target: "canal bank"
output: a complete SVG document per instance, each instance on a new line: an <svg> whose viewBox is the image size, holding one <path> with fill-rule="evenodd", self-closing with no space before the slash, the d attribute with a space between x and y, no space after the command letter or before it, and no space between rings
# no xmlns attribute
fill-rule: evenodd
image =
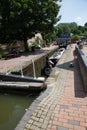
<svg viewBox="0 0 87 130"><path fill-rule="evenodd" d="M14 101L15 99L14 100L13 96L8 96L10 95L5 93L4 95L1 94L0 96L2 102L3 100L1 107L2 105L1 110L1 112L2 115L4 119L2 119L0 125L0 129L7 130L6 128L8 128L8 130L10 130L14 129L17 124L25 112L27 112L27 108L28 108L31 103L36 97L32 99L32 97L28 95L28 97L26 101L26 97L22 96L24 97L19 96L19 99L16 98L16 96L15 96L16 100L19 100L20 98L20 101L16 103L17 102L12 101L12 97ZM37 68L39 64L39 68L37 69L40 69L41 57L43 57L44 61L47 54L49 56L59 47L53 47L53 48L51 51L50 49L42 51L34 56L34 55L36 52L33 54L28 56L24 56L17 58L6 60L7 64L6 62L7 68L7 72L9 72L14 71L19 72L18 64L17 64L18 62L19 64L20 58L23 63L23 66L27 64L25 63L24 62L27 58L27 60L31 60L32 58L36 61L37 61L39 56L39 60L37 66ZM4 63L4 61L0 61L0 66L1 64L4 68L4 71L3 70L1 66L0 67L0 71L3 72L1 71L5 72L6 72L5 67L3 63ZM9 113L8 111L7 112L8 113L10 114L9 115L5 117L7 118L7 121L4 117L6 114L4 116L4 113L6 113L6 110L8 110L9 108ZM27 103L24 104L28 104L23 106L25 107L21 107L22 100ZM23 114L21 111L22 111L22 110L19 108L23 108ZM28 65L27 63L28 67L29 67L29 63L27 61ZM10 104L12 105L13 103L13 105L11 108ZM22 74L27 75L26 73L24 73ZM30 71L33 71L29 68L27 69L30 69ZM2 120L5 120L5 122L3 121L2 123ZM30 100L30 104L29 103L28 101ZM25 72L27 71L22 70ZM22 99L24 98L25 100ZM7 105L8 107L5 106ZM5 111L2 111L3 110L5 110ZM16 125L15 123L16 120ZM25 66L24 68L26 68ZM29 73L27 74L29 75ZM18 110L18 114L17 112ZM9 121L8 119L9 117ZM43 63L43 60L42 61ZM11 124L13 125L10 125Z"/></svg>
<svg viewBox="0 0 87 130"><path fill-rule="evenodd" d="M65 50L65 52L62 56L58 63L52 70L51 75L47 78L46 83L47 85L47 89L43 92L40 94L40 96L35 99L35 100L28 109L24 116L22 118L19 123L15 129L16 130L41 130L39 129L48 130L45 128L52 113L53 109L54 109L57 102L61 97L63 93L64 87L64 83L63 81L64 81L66 76L66 73L63 69L61 72L61 67L58 67L58 64L62 64L68 59L66 58L70 56L70 49L66 49L68 50ZM63 77L63 79L62 83L61 80ZM43 126L44 124L44 128Z"/></svg>
<svg viewBox="0 0 87 130"><path fill-rule="evenodd" d="M46 56L48 55L49 58L58 48L58 46L51 46L49 47L43 48L39 50L37 50L34 52L30 52L26 54L23 54L19 57L14 58L6 60L0 60L0 72L5 73L17 72L21 73L21 70L23 70L22 74L28 76L35 76L33 70L33 61L34 63L36 76L41 76L42 69L44 68L46 61Z"/></svg>
<svg viewBox="0 0 87 130"><path fill-rule="evenodd" d="M77 58L74 54L75 47L73 44L71 48L70 46L66 51L63 56L59 61L54 70L55 73L58 74L56 81L52 82L52 78L48 83L49 84L48 89L50 90L46 91L48 90L44 91L47 93L43 93L42 96L38 97L35 101L30 107L27 112L27 115L23 116L26 118L21 118L24 120L21 120L19 124L15 129L16 130L86 130L87 128L87 93L84 92L82 81L81 77L80 70L78 63ZM73 66L69 66L71 65L72 62L73 64ZM35 103L39 105L36 105L35 107ZM50 82L51 80L51 84Z"/></svg>
<svg viewBox="0 0 87 130"><path fill-rule="evenodd" d="M46 59L47 55L49 57L59 48L56 46L48 50L39 50L35 52L32 53L32 56L30 56L30 55L22 59L20 57L19 61L20 61L20 59L22 60L21 66L19 66L16 62L16 66L11 69L9 68L6 68L7 72L7 74L0 73L0 80L1 78L0 87L0 92L5 92L5 93L7 92L14 93L12 92L16 93L18 92L20 94L24 92L24 93L27 92L27 93L34 92L39 92L45 89L46 87L44 75L42 76L44 77L41 77L43 73L44 68L46 64ZM9 61L11 61L11 59L7 60L6 59L7 63L6 65L8 65L8 63L10 68L10 66ZM34 55L37 57L32 57Z"/></svg>
<svg viewBox="0 0 87 130"><path fill-rule="evenodd" d="M47 55L49 58L57 49L58 51L58 47L57 46L53 47L50 51L50 48L49 50L45 50L41 52L39 49L38 52L36 52L32 55L38 55L36 56L31 59L31 58L24 59L24 63L25 62L23 66L22 64L23 74L24 76L37 77L41 77L39 76L43 75L43 70L46 64L46 59ZM11 72L15 71L21 73L21 69L20 71L19 68L16 68L10 71L13 71ZM40 54L39 55L36 54L38 53L40 52Z"/></svg>

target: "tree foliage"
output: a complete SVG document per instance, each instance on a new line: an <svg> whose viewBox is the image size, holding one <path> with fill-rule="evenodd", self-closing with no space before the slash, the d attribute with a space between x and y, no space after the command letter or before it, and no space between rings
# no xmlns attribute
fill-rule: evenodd
<svg viewBox="0 0 87 130"><path fill-rule="evenodd" d="M44 0L0 0L0 42L4 42L3 43L7 42L11 42L13 40L24 40L25 44L26 45L26 42L28 37L32 37L36 32L41 32L45 38L45 33L46 35L54 31L55 29L54 25L60 20L60 17L58 15L60 9L60 5L57 3L62 1L60 0L48 0L50 1ZM26 47L25 45L26 49L27 49L27 45Z"/></svg>
<svg viewBox="0 0 87 130"><path fill-rule="evenodd" d="M70 31L71 31L68 23L60 23L58 26L58 35L63 34L70 33Z"/></svg>
<svg viewBox="0 0 87 130"><path fill-rule="evenodd" d="M81 36L82 35L87 35L87 23L83 26L78 26L77 23L73 22L71 23L62 23L58 24L57 29L58 31L58 35L63 34L70 33L76 36L77 35Z"/></svg>

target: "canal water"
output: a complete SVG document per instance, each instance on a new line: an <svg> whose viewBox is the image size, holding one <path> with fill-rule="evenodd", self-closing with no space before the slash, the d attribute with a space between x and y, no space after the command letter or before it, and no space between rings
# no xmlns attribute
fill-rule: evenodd
<svg viewBox="0 0 87 130"><path fill-rule="evenodd" d="M18 95L4 94L0 94L0 130L14 130L14 129L18 123L19 122L26 111L27 109L35 99L37 96L33 95L35 96L31 95Z"/></svg>

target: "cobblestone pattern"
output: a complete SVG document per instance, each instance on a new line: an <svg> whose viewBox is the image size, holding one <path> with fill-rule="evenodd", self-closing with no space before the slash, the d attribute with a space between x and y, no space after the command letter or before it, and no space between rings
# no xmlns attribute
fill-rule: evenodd
<svg viewBox="0 0 87 130"><path fill-rule="evenodd" d="M52 79L50 84L50 80L49 81L47 90L39 97L38 97L29 109L27 116L25 116L21 123L20 127L16 127L18 128L15 130L87 130L87 93L84 93L82 81L80 75L78 64L76 59L74 59L73 54L73 49L75 48L69 48L69 50L68 48L60 61L59 61L57 65L53 71L56 73L58 72L59 74L55 80L51 77L50 79ZM69 67L70 63L74 63L74 67L72 68Z"/></svg>
<svg viewBox="0 0 87 130"><path fill-rule="evenodd" d="M56 65L55 71L59 71L59 75L55 83L54 82L54 86L51 87L53 87L51 92L41 101L37 107L37 108L33 113L31 116L30 120L29 120L25 126L24 130L47 130L49 127L50 121L54 118L55 114L53 112L56 107L57 104L63 95L64 91L64 83L66 78L67 72L63 67L67 68L67 65L63 63L65 62L69 62L67 61L70 59L66 58L70 56L70 49L69 49L67 50L66 51L66 52L62 57L60 61L59 60L57 67Z"/></svg>
<svg viewBox="0 0 87 130"><path fill-rule="evenodd" d="M54 114L53 119L50 120L48 127L46 130L87 130L87 93L84 93L82 81L81 79L79 70L77 60L75 59L72 61L73 57L72 53L71 55L71 61L74 63L74 67L72 68L68 68L67 71L66 79L64 87L64 93L60 100L57 104L52 114L53 116ZM70 63L69 61L68 63Z"/></svg>
<svg viewBox="0 0 87 130"><path fill-rule="evenodd" d="M55 80L51 77L49 81L48 82L48 87L46 91L39 97L33 103L27 112L27 113L21 122L19 126L16 130L87 130L87 93L84 93L82 81L80 75L80 73L77 61L73 55L73 49L75 48L71 47L73 48L68 48L63 56L54 69L54 73L59 73L56 78L56 80ZM74 63L74 67L72 68L70 67L70 63ZM51 79L51 83L50 81Z"/></svg>

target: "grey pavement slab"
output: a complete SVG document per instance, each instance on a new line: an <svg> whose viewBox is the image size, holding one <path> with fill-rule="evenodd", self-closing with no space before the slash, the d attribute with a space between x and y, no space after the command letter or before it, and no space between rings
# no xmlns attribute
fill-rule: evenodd
<svg viewBox="0 0 87 130"><path fill-rule="evenodd" d="M58 126L56 130L70 130L67 128L62 126Z"/></svg>

